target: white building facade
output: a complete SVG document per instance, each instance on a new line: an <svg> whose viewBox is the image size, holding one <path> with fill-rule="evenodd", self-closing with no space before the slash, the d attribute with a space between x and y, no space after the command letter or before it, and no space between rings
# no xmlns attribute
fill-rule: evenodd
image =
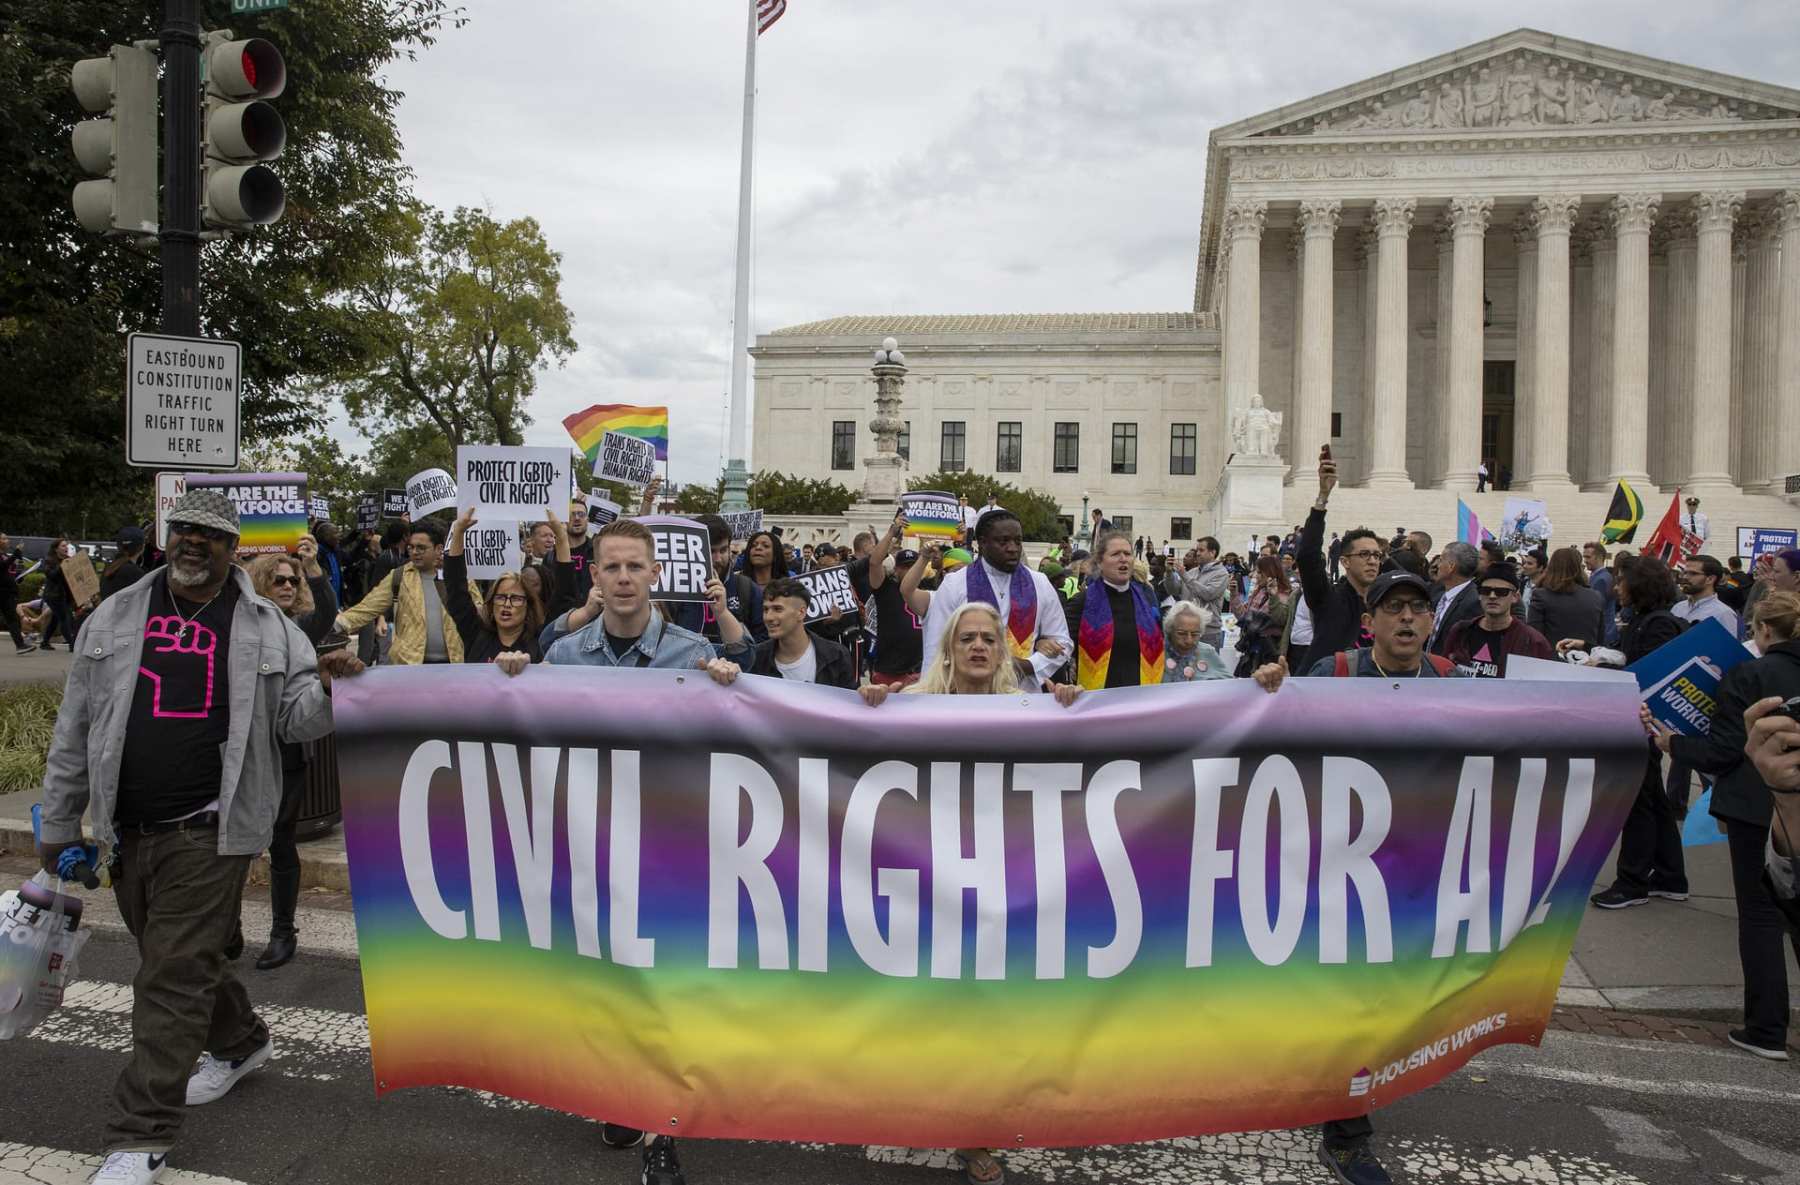
<svg viewBox="0 0 1800 1185"><path fill-rule="evenodd" d="M853 419L861 452L872 407L866 352L887 333L900 338L913 368L906 395L915 473L939 469L948 425L964 423L966 466L994 472L1002 423L1016 424L1024 456L1006 479L1052 492L1074 514L1081 494L1159 541L1186 523L1230 540L1300 522L1315 493L1311 476L1320 444L1330 442L1347 489L1333 498L1333 525L1410 526L1453 538L1458 496L1496 523L1505 493L1475 494L1478 464L1549 506L1559 544L1595 537L1615 481L1625 478L1642 494L1653 526L1675 486L1701 497L1714 527L1713 553L1731 555L1733 526L1792 526L1800 471L1800 93L1522 29L1217 131L1211 137L1193 313L1040 318L843 318L766 335L757 344L755 464L857 484L855 469L833 470L832 433ZM1257 393L1282 419L1277 455L1259 466L1286 483L1248 499L1234 495L1229 426ZM1169 433L1196 424L1194 472L1170 472ZM1114 472L1117 425L1136 424L1136 473ZM1057 433L1079 423L1079 470L1058 465Z"/></svg>

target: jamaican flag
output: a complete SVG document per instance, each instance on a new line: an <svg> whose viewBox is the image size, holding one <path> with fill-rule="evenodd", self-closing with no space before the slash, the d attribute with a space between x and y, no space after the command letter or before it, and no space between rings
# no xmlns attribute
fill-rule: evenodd
<svg viewBox="0 0 1800 1185"><path fill-rule="evenodd" d="M1621 480L1617 484L1601 533L1603 541L1609 544L1632 541L1636 530L1643 517L1643 505L1638 495L1627 482Z"/></svg>

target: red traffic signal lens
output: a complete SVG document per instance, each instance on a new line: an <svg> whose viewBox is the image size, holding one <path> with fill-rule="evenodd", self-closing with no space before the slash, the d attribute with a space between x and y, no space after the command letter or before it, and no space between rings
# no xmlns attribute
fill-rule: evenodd
<svg viewBox="0 0 1800 1185"><path fill-rule="evenodd" d="M246 81L253 90L257 84L257 69L255 56L246 48L241 55L241 67Z"/></svg>

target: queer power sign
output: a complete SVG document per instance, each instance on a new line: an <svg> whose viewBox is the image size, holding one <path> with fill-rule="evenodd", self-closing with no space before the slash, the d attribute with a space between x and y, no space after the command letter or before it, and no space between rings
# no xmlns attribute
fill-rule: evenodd
<svg viewBox="0 0 1800 1185"><path fill-rule="evenodd" d="M1587 895L1642 778L1643 739L1630 683L1293 680L1273 697L1246 682L1093 692L1065 710L1047 696L897 696L870 710L853 693L749 677L721 688L697 672L535 667L513 680L484 667L378 669L334 688L349 856L378 1089L460 1084L660 1132L940 1147L1124 1142L1191 1133L1289 1127L1360 1114L1436 1082L1486 1046L1541 1038ZM1229 730L1195 730L1194 719L1232 720Z"/></svg>

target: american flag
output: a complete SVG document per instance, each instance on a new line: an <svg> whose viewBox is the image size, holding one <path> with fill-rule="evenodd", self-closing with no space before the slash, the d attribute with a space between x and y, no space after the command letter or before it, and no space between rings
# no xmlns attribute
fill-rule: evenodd
<svg viewBox="0 0 1800 1185"><path fill-rule="evenodd" d="M757 29L759 35L768 31L777 20L785 13L787 5L786 0L757 0Z"/></svg>

